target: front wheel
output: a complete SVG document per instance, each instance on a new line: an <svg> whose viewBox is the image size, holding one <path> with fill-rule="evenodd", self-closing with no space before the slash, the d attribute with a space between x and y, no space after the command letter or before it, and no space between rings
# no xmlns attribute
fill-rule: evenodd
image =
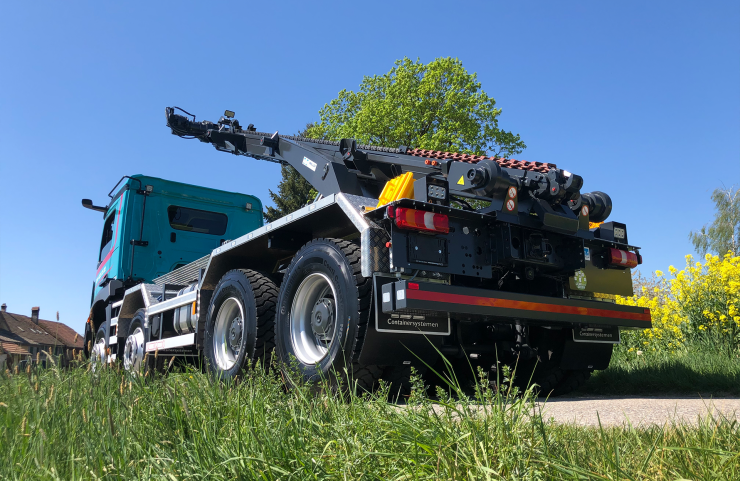
<svg viewBox="0 0 740 481"><path fill-rule="evenodd" d="M285 368L296 362L299 373L305 381L315 381L323 377L328 378L335 388L355 385L363 391L372 391L383 372L377 366L360 364L358 360L370 314L372 291L371 279L362 276L360 266L360 247L350 242L337 239L316 239L303 246L294 257L286 272L279 294L276 327L276 353Z"/></svg>
<svg viewBox="0 0 740 481"><path fill-rule="evenodd" d="M143 368L146 344L146 316L145 309L139 309L131 320L128 331L123 352L123 362L125 370L134 374L139 374Z"/></svg>
<svg viewBox="0 0 740 481"><path fill-rule="evenodd" d="M91 368L94 373L103 368L108 362L108 347L105 339L106 335L105 329L102 326L97 332L95 340L91 350L90 357Z"/></svg>

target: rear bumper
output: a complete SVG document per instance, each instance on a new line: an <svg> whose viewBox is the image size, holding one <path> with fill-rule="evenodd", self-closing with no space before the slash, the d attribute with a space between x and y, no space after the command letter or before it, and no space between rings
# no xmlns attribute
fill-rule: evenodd
<svg viewBox="0 0 740 481"><path fill-rule="evenodd" d="M487 290L421 282L398 281L382 285L382 312L387 314L420 313L424 312L428 315L448 314L452 319L489 320L521 320L539 324L582 324L615 326L631 328L652 328L650 309L605 302L565 299Z"/></svg>

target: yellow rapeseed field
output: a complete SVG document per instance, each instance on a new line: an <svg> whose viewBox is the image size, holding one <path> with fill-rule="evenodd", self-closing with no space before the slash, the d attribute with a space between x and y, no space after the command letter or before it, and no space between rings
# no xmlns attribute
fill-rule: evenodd
<svg viewBox="0 0 740 481"><path fill-rule="evenodd" d="M669 266L670 276L656 270L657 282L652 287L641 286L632 297L617 297L617 303L651 308L654 329L624 332L623 342L630 352L641 350L666 350L674 352L684 347L687 342L698 337L711 337L724 347L735 349L740 345L740 256L727 255L723 257L707 254L704 263L694 261L691 255L686 255L686 268L679 271L673 266Z"/></svg>

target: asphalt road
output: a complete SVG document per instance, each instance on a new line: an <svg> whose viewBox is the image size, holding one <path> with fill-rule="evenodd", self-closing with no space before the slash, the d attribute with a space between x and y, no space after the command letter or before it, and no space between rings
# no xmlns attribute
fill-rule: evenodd
<svg viewBox="0 0 740 481"><path fill-rule="evenodd" d="M558 423L576 423L580 425L598 426L600 421L603 426L625 425L629 423L635 426L661 425L675 421L694 424L698 422L699 417L705 418L711 414L716 420L723 416L732 419L740 419L740 398L719 398L675 397L622 397L553 398L545 402L539 402L538 406L542 409L544 419L552 418Z"/></svg>

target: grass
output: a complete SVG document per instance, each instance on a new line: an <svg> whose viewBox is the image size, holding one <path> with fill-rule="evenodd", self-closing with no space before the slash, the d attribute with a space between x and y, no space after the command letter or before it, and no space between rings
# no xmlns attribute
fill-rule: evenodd
<svg viewBox="0 0 740 481"><path fill-rule="evenodd" d="M698 426L672 424L644 429L628 427L594 428L552 424L538 416L530 393L514 396L511 391L491 392L483 381L474 399L442 397L434 403L424 396L418 381L406 407L386 403L387 393L343 398L296 382L289 391L280 377L257 369L235 384L216 382L199 372L184 372L162 377L133 378L111 368L95 375L83 368L66 370L50 369L0 376L0 479L300 479L416 479L570 479L740 479L740 429L735 421L705 418Z"/></svg>
<svg viewBox="0 0 740 481"><path fill-rule="evenodd" d="M700 338L688 344L685 349L674 353L662 351L645 351L640 355L628 351L622 346L616 346L608 369L594 373L590 381L577 394L634 395L674 394L711 396L728 395L740 395L740 352L729 352L710 340Z"/></svg>

